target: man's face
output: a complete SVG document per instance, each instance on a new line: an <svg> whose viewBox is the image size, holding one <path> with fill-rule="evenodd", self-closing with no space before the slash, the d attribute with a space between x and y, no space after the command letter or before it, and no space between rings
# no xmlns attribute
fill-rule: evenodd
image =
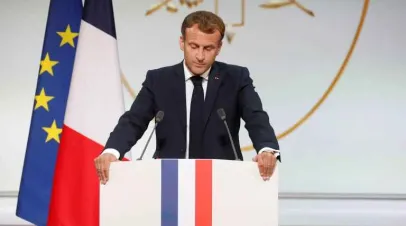
<svg viewBox="0 0 406 226"><path fill-rule="evenodd" d="M198 75L202 74L211 67L216 57L219 53L221 49L222 43L220 39L221 37L219 30L212 34L207 34L199 30L197 24L196 24L190 28L186 28L185 34L186 38L184 39L182 35L180 38L180 47L184 54L186 65L193 74Z"/></svg>

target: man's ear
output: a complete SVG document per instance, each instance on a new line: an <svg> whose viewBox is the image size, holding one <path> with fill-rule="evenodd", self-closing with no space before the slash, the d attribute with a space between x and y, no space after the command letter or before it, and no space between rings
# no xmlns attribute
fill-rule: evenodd
<svg viewBox="0 0 406 226"><path fill-rule="evenodd" d="M180 48L183 52L184 50L185 44L183 36L181 35L179 39L179 42Z"/></svg>
<svg viewBox="0 0 406 226"><path fill-rule="evenodd" d="M219 42L219 43L216 55L218 55L220 53L222 46L223 43L221 39Z"/></svg>

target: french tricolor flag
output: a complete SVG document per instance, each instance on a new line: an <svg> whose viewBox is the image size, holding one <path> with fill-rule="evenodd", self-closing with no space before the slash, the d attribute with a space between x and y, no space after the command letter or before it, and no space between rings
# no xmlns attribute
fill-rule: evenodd
<svg viewBox="0 0 406 226"><path fill-rule="evenodd" d="M277 170L269 181L263 181L259 174L258 168L255 162L242 161L210 160L167 159L157 160L152 159L138 161L113 163L111 166L109 183L101 186L100 208L100 226L117 225L180 226L274 226L278 225L278 190L277 185L278 175Z"/></svg>
<svg viewBox="0 0 406 226"><path fill-rule="evenodd" d="M64 226L99 226L99 182L93 160L101 153L110 133L113 129L118 119L124 113L124 105L119 61L112 0L86 0L84 5L74 66L67 104L63 129L56 165L47 225Z"/></svg>

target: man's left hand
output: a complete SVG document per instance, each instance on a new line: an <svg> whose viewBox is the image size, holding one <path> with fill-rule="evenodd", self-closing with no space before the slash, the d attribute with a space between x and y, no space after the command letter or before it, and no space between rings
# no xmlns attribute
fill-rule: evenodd
<svg viewBox="0 0 406 226"><path fill-rule="evenodd" d="M265 181L269 180L273 173L276 165L276 157L273 153L264 151L260 154L256 155L253 159L253 161L257 162L258 164L259 171L261 176L264 180Z"/></svg>

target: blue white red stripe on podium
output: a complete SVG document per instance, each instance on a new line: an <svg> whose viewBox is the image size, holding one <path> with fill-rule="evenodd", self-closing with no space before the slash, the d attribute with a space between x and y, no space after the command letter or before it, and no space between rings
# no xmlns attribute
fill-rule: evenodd
<svg viewBox="0 0 406 226"><path fill-rule="evenodd" d="M209 226L240 225L277 225L278 192L277 185L277 171L270 181L263 181L259 174L257 165L253 162L217 160L208 160L163 159L157 160L151 159L139 161L117 163L113 164L110 172L111 180L106 186L101 186L102 191L100 216L104 225L130 225L134 222L136 224L154 226Z"/></svg>
<svg viewBox="0 0 406 226"><path fill-rule="evenodd" d="M204 226L210 226L212 221L212 160L198 160L195 162L184 162L181 166L177 160L162 160L161 165L161 226L168 226L189 225ZM182 180L182 186L179 186L179 180Z"/></svg>

